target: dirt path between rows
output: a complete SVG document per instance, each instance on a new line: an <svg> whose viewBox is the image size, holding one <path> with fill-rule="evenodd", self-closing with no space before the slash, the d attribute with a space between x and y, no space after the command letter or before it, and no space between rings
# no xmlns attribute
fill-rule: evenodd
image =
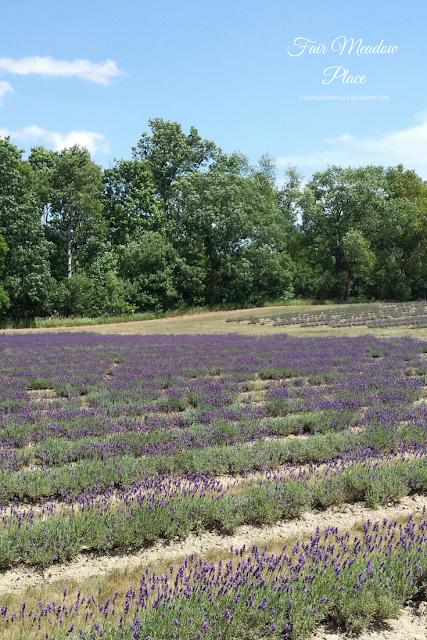
<svg viewBox="0 0 427 640"><path fill-rule="evenodd" d="M262 527L242 526L232 535L228 535L211 532L204 532L200 535L190 534L186 539L166 542L161 540L149 548L132 553L120 552L103 555L88 552L79 555L70 563L55 564L43 570L24 566L20 566L0 573L0 594L21 591L29 587L35 587L61 580L75 580L82 581L90 577L106 575L112 571L140 566L144 568L157 562L187 557L191 554L203 555L210 551L227 551L232 545L237 548L248 547L255 543L261 544L270 541L280 542L292 538L314 534L317 527L322 530L329 526L336 526L343 530L347 530L366 520L379 521L384 518L391 519L408 516L412 513L420 515L427 507L427 496L414 495L405 498L397 505L375 508L369 508L363 504L339 505L323 511L315 511L307 512L297 519L280 522L274 525Z"/></svg>
<svg viewBox="0 0 427 640"><path fill-rule="evenodd" d="M427 636L427 602L412 603L404 608L402 614L396 619L390 619L386 621L374 623L370 628L352 637L352 640L426 640ZM350 640L350 636L344 632L332 627L321 626L311 638L310 640Z"/></svg>

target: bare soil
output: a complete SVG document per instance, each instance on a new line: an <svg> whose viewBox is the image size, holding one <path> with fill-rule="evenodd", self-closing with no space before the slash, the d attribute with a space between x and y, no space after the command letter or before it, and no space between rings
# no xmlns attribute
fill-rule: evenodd
<svg viewBox="0 0 427 640"><path fill-rule="evenodd" d="M411 603L404 607L401 615L396 619L391 619L373 624L366 630L355 636L352 636L352 640L426 640L427 636L427 602L420 602L418 603ZM339 629L332 625L327 626L323 625L317 631L311 638L311 640L347 640L351 637L344 631Z"/></svg>

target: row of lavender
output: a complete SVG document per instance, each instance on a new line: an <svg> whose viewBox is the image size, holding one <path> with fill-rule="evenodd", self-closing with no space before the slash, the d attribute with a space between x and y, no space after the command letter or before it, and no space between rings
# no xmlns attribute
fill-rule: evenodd
<svg viewBox="0 0 427 640"><path fill-rule="evenodd" d="M26 337L3 338L0 438L3 499L36 499L87 489L96 482L103 488L111 483L124 488L154 473L233 473L288 463L324 460L363 446L382 453L425 443L425 406L412 407L424 386L425 361L421 357L422 345L410 339L387 342L368 337L353 339L300 340L277 336L256 339L232 336L102 338L93 336ZM252 387L255 375L264 380L264 405L251 402L250 394L239 402L239 393ZM279 443L273 447L264 439L302 433L318 434L307 442ZM127 471L122 473L116 464L121 460ZM255 449L241 446L257 441ZM359 427L357 435L348 427ZM107 463L100 470L98 460ZM57 395L47 394L49 386ZM35 402L33 391L39 393Z"/></svg>
<svg viewBox="0 0 427 640"><path fill-rule="evenodd" d="M15 477L15 488L51 484L55 494L62 478L69 465L80 461L117 459L124 456L144 459L148 472L177 471L182 464L187 472L199 470L190 466L198 461L182 454L206 451L207 447L236 452L244 442L261 441L268 436L282 436L304 432L337 434L346 430L346 438L337 437L338 447L354 447L355 441L347 427L360 425L364 434L355 440L371 447L380 446L386 428L386 441L424 442L425 407L412 405L422 392L426 362L421 358L423 345L408 338L388 342L370 337L347 339L293 339L281 336L254 339L241 336L155 337L99 337L84 335L61 336L2 337L0 420L1 467L6 483L23 466L26 471ZM262 406L252 403L250 395L238 402L238 393L250 389L256 375L264 380L265 398ZM56 393L55 397L41 391L35 402L31 390L50 388ZM296 444L287 454L299 457ZM27 471L30 466L41 466L40 472ZM76 473L81 481L83 468ZM36 492L31 498L43 497ZM225 469L210 469L214 473Z"/></svg>
<svg viewBox="0 0 427 640"><path fill-rule="evenodd" d="M21 562L46 566L56 561L69 560L86 547L100 551L145 546L160 538L172 538L208 528L231 533L241 524L264 524L296 516L305 509L360 500L373 504L395 501L409 493L427 490L427 407L420 400L424 392L426 368L424 343L408 338L385 340L372 337L300 339L279 335L255 338L240 336L101 336L64 335L1 337L0 440L1 451L0 566L6 568ZM158 606L149 598L129 609L117 625L109 615L114 606L106 602L107 615L102 623L86 610L84 628L96 637L175 638L238 638L248 612L254 616L252 637L298 637L310 632L296 621L307 618L312 626L326 615L366 620L372 615L389 616L421 583L412 576L371 613L371 594L361 601L359 587L347 591L345 597L330 597L329 580L319 582L319 602L311 603L305 570L299 576L289 569L301 582L294 586L299 594L294 609L280 600L280 617L274 614L266 627L266 611L275 610L275 581L266 595L270 605L240 607L240 599L221 619L214 603L230 602L230 591L214 592L205 604L198 594L210 591L202 579L186 604L181 592L170 595ZM74 635L78 627L65 624L80 608L74 603L69 611L64 605L31 613L35 631L45 628L49 617L58 626L52 638ZM419 544L408 561L423 567L424 538L419 532ZM5 624L14 639L19 631L10 612L3 610ZM194 608L212 617L198 624L189 623ZM396 554L387 554L381 545L382 562L392 571ZM176 611L182 607L188 612L185 629ZM243 474L239 479L215 479L215 474ZM255 591L260 597L267 582L258 570L261 582ZM19 624L30 624L24 607ZM312 619L300 613L312 604ZM375 547L365 549L367 563ZM345 614L344 598L353 603ZM89 600L100 613L100 601Z"/></svg>
<svg viewBox="0 0 427 640"><path fill-rule="evenodd" d="M270 315L263 315L234 318L229 318L226 322L246 322L250 324L271 323L275 326L288 326L297 325L302 328L325 325L335 328L341 327L364 326L371 328L402 326L413 328L423 328L427 326L427 308L426 301L419 302L372 304L344 305L330 309L326 308L305 312L276 312Z"/></svg>
<svg viewBox="0 0 427 640"><path fill-rule="evenodd" d="M115 491L113 486L101 495L98 491L86 492L77 499L70 497L67 503L46 502L43 506L27 507L17 504L5 506L1 509L2 530L0 534L0 568L4 569L22 563L40 566L48 566L55 562L70 560L87 548L103 553L115 549L128 549L145 547L160 539L173 539L204 530L215 530L231 534L241 525L263 525L294 517L311 508L323 508L350 502L364 501L370 505L394 502L411 493L425 493L427 489L427 458L424 448L418 454L375 457L362 456L360 452L341 461L297 470L293 467L264 473L259 477L249 477L242 481L232 481L225 485L216 479L203 477L155 477L135 485L128 491Z"/></svg>
<svg viewBox="0 0 427 640"><path fill-rule="evenodd" d="M2 383L0 390L0 443L4 451L20 452L25 466L31 457L40 463L52 465L79 460L79 446L87 455L105 459L108 454L169 455L180 451L220 444L242 443L270 435L282 435L283 420L277 425L271 417L322 413L321 424L331 422L333 431L340 425L347 426L352 414L366 407L405 406L416 398L424 384L425 362L420 356L423 346L416 341L406 338L389 342L366 336L359 338L298 339L281 336L250 338L242 336L152 337L146 336L102 338L84 335L80 336L20 337L1 337L0 342ZM257 375L265 381L266 401L263 408L247 402L236 402L239 393L251 388L251 382ZM54 441L68 442L63 460L55 450ZM31 390L52 389L56 395L44 397L42 390L35 403ZM304 427L305 416L294 428ZM20 456L14 456L14 464L19 466Z"/></svg>
<svg viewBox="0 0 427 640"><path fill-rule="evenodd" d="M63 638L150 640L218 640L226 640L270 638L274 640L307 638L320 622L329 618L357 632L374 619L396 616L406 600L423 593L427 576L427 521L416 523L412 516L404 524L384 519L381 523L366 522L360 535L356 535L331 527L276 553L254 546L249 554L245 549L231 549L231 556L213 563L190 556L178 567L171 566L162 576L146 568L136 585L130 585L125 594L121 594L110 585L94 594L78 591L76 595L64 590L62 597L50 602L23 602L16 612L4 604L0 609L0 630L2 638L42 638L59 640Z"/></svg>
<svg viewBox="0 0 427 640"><path fill-rule="evenodd" d="M6 568L20 562L45 565L74 557L84 546L100 550L145 545L161 537L169 538L202 529L234 530L239 524L259 524L297 515L304 509L362 499L372 504L396 500L408 493L425 490L427 474L425 465L427 410L424 404L413 405L423 392L425 368L423 344L408 338L386 341L367 336L355 338L292 339L282 335L254 339L241 336L103 337L73 334L59 336L3 337L3 371L1 431L2 451L1 495L6 506L1 510L0 565ZM233 483L218 484L211 477L221 473L247 473L256 469L263 472L261 479L250 476L236 488ZM264 384L264 405L254 404L248 391L255 382ZM18 504L29 500L47 503L34 509ZM292 440L277 437L303 431L308 435ZM287 464L283 472L264 472ZM49 386L57 395L42 392ZM312 465L298 472L297 465ZM42 395L30 396L34 389Z"/></svg>

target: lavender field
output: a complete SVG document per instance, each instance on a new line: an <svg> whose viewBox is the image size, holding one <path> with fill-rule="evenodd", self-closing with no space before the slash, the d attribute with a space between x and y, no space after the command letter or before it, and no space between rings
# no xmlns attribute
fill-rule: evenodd
<svg viewBox="0 0 427 640"><path fill-rule="evenodd" d="M320 327L339 328L366 327L370 329L391 328L403 328L407 330L427 328L427 305L425 300L399 303L368 303L353 305L346 305L336 306L330 310L327 306L323 309L309 310L302 312L297 310L287 311L274 311L255 316L251 315L237 318L228 318L226 322L235 322L249 324L260 324L269 326L280 327L284 326L303 329Z"/></svg>
<svg viewBox="0 0 427 640"><path fill-rule="evenodd" d="M255 337L233 335L105 336L74 333L0 337L1 402L0 568L3 573L15 568L46 567L71 560L88 551L102 554L148 548L160 540L177 540L209 530L228 536L243 526L263 527L299 517L305 512L352 504L391 505L408 496L427 493L427 411L426 396L427 344L409 337L382 339L371 336L349 337L293 338L285 334ZM0 633L2 638L53 638L216 639L307 638L321 621L329 617L353 631L363 628L374 619L396 616L407 598L422 597L427 575L426 517L366 522L360 531L337 530L332 521L329 527L282 549L238 548L212 561L192 556L160 573L148 568L126 590L70 593L66 587L59 600L23 602L16 608L6 596L0 596Z"/></svg>

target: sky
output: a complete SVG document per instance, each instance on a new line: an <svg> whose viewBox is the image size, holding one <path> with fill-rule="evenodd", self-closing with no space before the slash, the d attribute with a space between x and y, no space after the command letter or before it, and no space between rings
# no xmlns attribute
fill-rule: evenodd
<svg viewBox="0 0 427 640"><path fill-rule="evenodd" d="M186 133L194 125L202 137L213 141L226 152L241 151L254 165L265 152L276 158L279 182L288 166L296 166L306 178L332 164L357 166L370 164L395 165L401 163L427 180L427 38L425 34L427 3L423 0L358 0L299 0L227 0L121 0L74 0L66 3L56 0L21 0L3 3L1 10L3 28L0 49L0 132L27 153L33 145L41 145L58 150L76 143L89 147L95 161L106 168L121 158L129 158L142 133L149 130L148 119L157 117L179 122Z"/></svg>

